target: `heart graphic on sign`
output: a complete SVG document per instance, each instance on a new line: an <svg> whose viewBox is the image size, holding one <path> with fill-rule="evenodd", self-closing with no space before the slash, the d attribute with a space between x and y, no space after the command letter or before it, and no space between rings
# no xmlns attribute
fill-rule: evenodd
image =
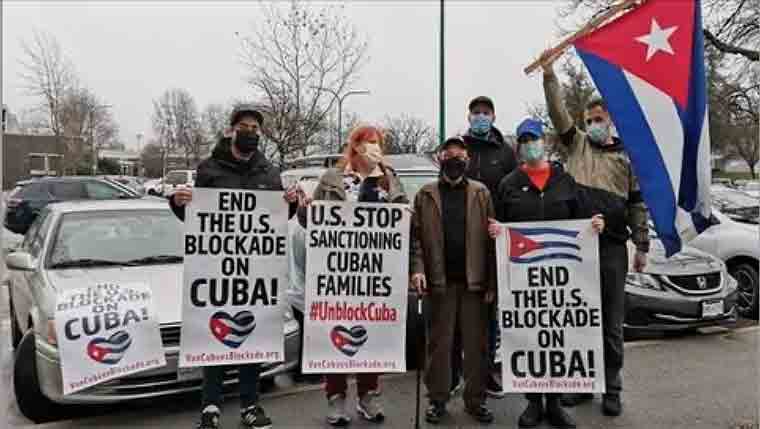
<svg viewBox="0 0 760 429"><path fill-rule="evenodd" d="M97 362L112 365L118 363L122 358L124 354L130 346L132 341L130 335L125 331L118 331L108 338L97 337L91 340L87 346L87 353L89 357Z"/></svg>
<svg viewBox="0 0 760 429"><path fill-rule="evenodd" d="M368 338L367 330L362 326L355 326L350 329L340 325L333 327L330 333L330 339L335 347L344 354L350 357L354 356L359 350L362 345L365 344Z"/></svg>
<svg viewBox="0 0 760 429"><path fill-rule="evenodd" d="M229 347L234 348L238 348L252 332L256 326L254 315L249 311L241 311L233 316L223 311L218 311L212 315L209 321L209 327L212 333L220 342Z"/></svg>

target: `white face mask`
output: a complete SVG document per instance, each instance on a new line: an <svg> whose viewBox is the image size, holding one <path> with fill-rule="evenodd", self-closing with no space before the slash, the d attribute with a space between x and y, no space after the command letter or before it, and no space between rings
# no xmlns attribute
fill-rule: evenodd
<svg viewBox="0 0 760 429"><path fill-rule="evenodd" d="M376 177L382 175L382 170L378 167L383 158L382 150L378 144L365 144L365 152L363 155L363 157L368 166L370 172L368 177Z"/></svg>

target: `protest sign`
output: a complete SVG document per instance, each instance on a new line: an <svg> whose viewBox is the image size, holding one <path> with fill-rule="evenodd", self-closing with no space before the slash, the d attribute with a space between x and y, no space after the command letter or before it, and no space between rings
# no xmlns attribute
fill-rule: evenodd
<svg viewBox="0 0 760 429"><path fill-rule="evenodd" d="M61 291L57 296L54 322L62 372L63 394L67 395L112 379L166 365L160 334L159 322L154 311L150 287L143 284L98 284L88 287Z"/></svg>
<svg viewBox="0 0 760 429"><path fill-rule="evenodd" d="M604 376L601 299L597 234L592 231L590 220L507 224L496 242L499 290L499 319L501 331L501 352L504 390L508 392L605 392Z"/></svg>
<svg viewBox="0 0 760 429"><path fill-rule="evenodd" d="M193 192L193 200L187 208L185 246L183 303L182 312L183 323L180 344L180 367L187 367L264 362L279 362L284 360L283 312L281 296L287 280L287 261L286 250L288 209L281 192L210 189L197 188Z"/></svg>
<svg viewBox="0 0 760 429"><path fill-rule="evenodd" d="M307 373L405 372L405 339L408 279L410 217L406 205L329 202L313 202L308 211L306 289L306 307L303 365L302 372Z"/></svg>

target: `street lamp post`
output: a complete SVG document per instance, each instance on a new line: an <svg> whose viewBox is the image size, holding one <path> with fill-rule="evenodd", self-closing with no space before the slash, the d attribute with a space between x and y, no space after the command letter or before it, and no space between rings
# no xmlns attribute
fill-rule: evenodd
<svg viewBox="0 0 760 429"><path fill-rule="evenodd" d="M321 87L313 87L314 89L327 91L333 95L338 101L338 149L341 145L342 139L342 106L343 102L348 96L353 95L365 95L370 94L370 90L351 90L345 93L341 96L338 92L329 88Z"/></svg>

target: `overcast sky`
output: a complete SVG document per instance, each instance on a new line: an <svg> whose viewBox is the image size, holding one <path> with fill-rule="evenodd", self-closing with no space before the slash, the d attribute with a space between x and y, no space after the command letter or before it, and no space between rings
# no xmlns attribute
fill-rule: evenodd
<svg viewBox="0 0 760 429"><path fill-rule="evenodd" d="M260 7L256 1L205 2L199 1L106 1L105 2L2 1L2 100L16 113L34 103L19 88L20 39L31 39L33 27L54 34L72 61L83 82L111 105L121 129L122 140L129 146L135 147L137 132L150 133L151 101L168 88L177 87L189 89L201 108L209 103L225 103L233 98L249 96L244 80L244 69L238 59L239 42L234 33L249 34L256 23ZM543 99L539 76L527 77L521 71L539 53L557 39L555 12L558 1L446 1L446 126L448 135L466 128L466 103L476 95L490 95L496 103L497 126L509 134L525 115L527 104ZM371 90L371 96L351 96L344 102L344 110L354 112L368 122L380 121L387 115L412 114L437 127L438 115L438 1L346 1L346 16L369 38L369 60L354 88Z"/></svg>

